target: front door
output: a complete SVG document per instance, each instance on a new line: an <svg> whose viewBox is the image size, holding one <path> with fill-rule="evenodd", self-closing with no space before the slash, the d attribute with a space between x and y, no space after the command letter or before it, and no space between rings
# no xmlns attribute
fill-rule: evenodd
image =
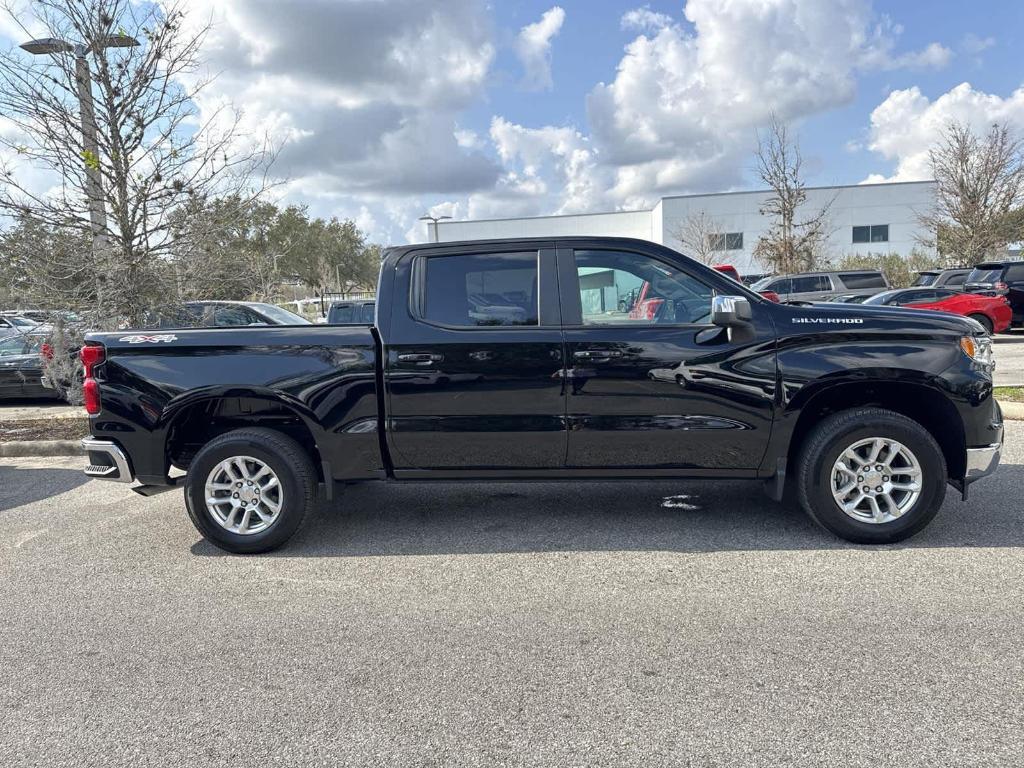
<svg viewBox="0 0 1024 768"><path fill-rule="evenodd" d="M408 295L396 289L386 334L385 378L389 443L397 474L429 470L434 477L447 471L460 474L504 470L526 474L563 467L566 449L565 400L562 383L564 351L560 322L554 249L532 245L520 247L506 245L411 253L401 261L394 279L396 286L412 285Z"/></svg>
<svg viewBox="0 0 1024 768"><path fill-rule="evenodd" d="M651 245L652 251L597 248L559 248L558 257L567 362L566 384L569 437L567 467L681 470L704 475L758 467L770 436L776 373L774 330L767 311L757 299L750 298L754 315L751 335L731 341L727 330L709 324L712 297L717 291L723 294L736 288L725 277L689 264L670 250Z"/></svg>

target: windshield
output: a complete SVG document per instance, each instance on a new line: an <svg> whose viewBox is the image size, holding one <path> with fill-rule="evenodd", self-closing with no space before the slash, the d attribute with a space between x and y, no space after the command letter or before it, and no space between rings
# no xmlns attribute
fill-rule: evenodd
<svg viewBox="0 0 1024 768"><path fill-rule="evenodd" d="M268 303L257 303L250 306L252 306L278 324L287 325L298 325L311 324L310 321L297 314Z"/></svg>
<svg viewBox="0 0 1024 768"><path fill-rule="evenodd" d="M777 278L773 276L769 276L761 279L751 285L751 290L758 291L765 290L767 285Z"/></svg>
<svg viewBox="0 0 1024 768"><path fill-rule="evenodd" d="M918 287L929 286L933 284L938 277L938 273L920 273L916 280L914 281L913 286Z"/></svg>

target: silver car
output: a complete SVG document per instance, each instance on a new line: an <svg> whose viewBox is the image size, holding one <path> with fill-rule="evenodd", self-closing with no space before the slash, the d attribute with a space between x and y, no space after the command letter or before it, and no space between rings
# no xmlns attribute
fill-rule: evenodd
<svg viewBox="0 0 1024 768"><path fill-rule="evenodd" d="M846 294L854 296L870 296L890 288L889 283L883 273L877 270L844 270L813 272L764 278L751 286L754 291L770 291L778 294L781 302L794 301L816 302L826 301L836 296Z"/></svg>

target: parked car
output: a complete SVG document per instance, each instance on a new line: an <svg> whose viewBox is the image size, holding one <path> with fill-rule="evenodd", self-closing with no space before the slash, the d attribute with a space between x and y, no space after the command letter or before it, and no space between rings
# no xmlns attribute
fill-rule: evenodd
<svg viewBox="0 0 1024 768"><path fill-rule="evenodd" d="M0 400L37 398L60 399L63 395L57 388L43 385L44 361L42 356L47 334L29 332L9 331L0 337Z"/></svg>
<svg viewBox="0 0 1024 768"><path fill-rule="evenodd" d="M32 319L14 314L4 314L0 316L0 332L12 330L23 332L28 332L40 326L40 323Z"/></svg>
<svg viewBox="0 0 1024 768"><path fill-rule="evenodd" d="M143 496L183 485L187 510L198 531L217 546L232 552L266 552L294 535L318 497L333 498L335 483L371 480L725 478L757 480L778 500L789 477L804 509L825 528L851 541L877 544L902 540L923 529L939 510L949 483L965 497L969 485L996 470L1003 440L1002 414L992 395L992 342L975 323L947 313L835 304L800 307L772 303L727 277L660 244L624 238L553 238L407 245L385 251L374 327L292 326L88 334L81 354L86 370L83 392L92 434L82 443L89 456L88 476L139 483ZM652 311L634 320L619 311L618 296L645 284Z"/></svg>
<svg viewBox="0 0 1024 768"><path fill-rule="evenodd" d="M311 322L301 316L272 304L259 302L225 301L193 301L159 308L150 312L143 325L142 329L156 329L266 325L307 325Z"/></svg>
<svg viewBox="0 0 1024 768"><path fill-rule="evenodd" d="M375 300L347 300L345 301L336 301L331 304L328 310L326 322L330 325L370 325L374 324Z"/></svg>
<svg viewBox="0 0 1024 768"><path fill-rule="evenodd" d="M783 302L798 301L810 302L823 301L840 294L853 294L869 296L890 287L887 278L879 270L845 270L847 271L816 272L779 276L764 279L751 286L756 291L771 291L777 294Z"/></svg>
<svg viewBox="0 0 1024 768"><path fill-rule="evenodd" d="M884 292L868 299L864 304L874 306L895 306L942 311L967 317L978 322L988 334L1003 332L1010 327L1012 311L1005 297L970 294L949 289L921 288L910 288Z"/></svg>
<svg viewBox="0 0 1024 768"><path fill-rule="evenodd" d="M851 294L839 294L841 295L834 296L827 300L830 303L838 303L859 304L863 303L870 298L870 295Z"/></svg>
<svg viewBox="0 0 1024 768"><path fill-rule="evenodd" d="M714 265L712 268L730 277L738 282L745 284L735 267L731 265ZM774 291L758 291L765 298L776 303L780 303L780 297Z"/></svg>
<svg viewBox="0 0 1024 768"><path fill-rule="evenodd" d="M972 270L968 268L952 268L941 270L924 270L919 272L912 287L957 288L962 288L968 276Z"/></svg>
<svg viewBox="0 0 1024 768"><path fill-rule="evenodd" d="M1024 261L1007 261L985 262L977 265L965 280L964 289L969 292L1005 296L1010 304L1012 311L1011 327L1024 324Z"/></svg>

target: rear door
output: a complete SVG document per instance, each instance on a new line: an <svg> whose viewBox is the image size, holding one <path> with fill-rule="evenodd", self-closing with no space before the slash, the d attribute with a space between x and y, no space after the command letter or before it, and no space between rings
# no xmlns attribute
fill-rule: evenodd
<svg viewBox="0 0 1024 768"><path fill-rule="evenodd" d="M389 442L397 475L489 473L502 470L523 474L562 468L566 450L565 399L562 383L564 351L560 322L554 249L549 245L508 243L447 250L432 249L407 253L397 266L388 328L380 330L387 343L384 365Z"/></svg>
<svg viewBox="0 0 1024 768"><path fill-rule="evenodd" d="M806 275L792 278L790 300L807 301L811 302L824 300L834 293L834 288L828 275Z"/></svg>
<svg viewBox="0 0 1024 768"><path fill-rule="evenodd" d="M776 370L774 329L767 310L760 300L752 299L754 335L733 343L724 329L709 325L712 295L739 291L729 279L686 263L661 250L610 248L597 242L591 247L558 248L559 278L565 327L567 369L565 373L569 427L568 468L608 472L619 468L626 472L704 475L727 474L758 467L770 434Z"/></svg>

